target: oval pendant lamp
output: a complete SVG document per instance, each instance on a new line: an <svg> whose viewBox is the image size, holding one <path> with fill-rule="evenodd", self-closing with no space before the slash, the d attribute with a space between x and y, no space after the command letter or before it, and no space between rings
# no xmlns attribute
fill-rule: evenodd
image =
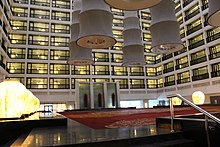
<svg viewBox="0 0 220 147"><path fill-rule="evenodd" d="M72 24L70 28L71 30L71 40L69 44L70 54L70 56L68 60L67 61L68 64L73 65L80 65L78 66L90 65L94 63L92 56L92 50L90 49L81 47L77 45L76 40L78 39L80 27L78 16L81 10L81 0L75 0L73 4L74 4L74 9L72 13Z"/></svg>
<svg viewBox="0 0 220 147"><path fill-rule="evenodd" d="M124 40L124 44L122 48L123 52L123 66L129 67L140 66L144 66L146 63L144 57L144 46L143 46L141 34L142 32L140 28L140 24L139 19L137 15L137 11L125 11L124 14L125 14L123 22L124 22L124 29L123 34Z"/></svg>
<svg viewBox="0 0 220 147"><path fill-rule="evenodd" d="M104 1L112 7L123 10L131 11L145 9L156 5L162 1L160 0L106 0Z"/></svg>
<svg viewBox="0 0 220 147"><path fill-rule="evenodd" d="M113 19L113 15L110 10L110 7L103 1L105 0L82 0L82 9L79 15L80 27L79 39L77 40L77 44L82 47L88 48L99 49L107 48L113 46L116 42L116 41L113 37L112 27Z"/></svg>
<svg viewBox="0 0 220 147"><path fill-rule="evenodd" d="M152 19L151 22L150 30L152 38L152 45L151 43L152 48L152 52L157 53L170 53L175 52L181 50L184 46L181 40L180 35L179 24L177 21L177 19L175 13L175 3L171 0L163 0L162 2L155 6L151 8L150 9Z"/></svg>
<svg viewBox="0 0 220 147"><path fill-rule="evenodd" d="M220 0L209 0L208 2L209 6L208 19L208 21L209 25L214 26L220 26Z"/></svg>

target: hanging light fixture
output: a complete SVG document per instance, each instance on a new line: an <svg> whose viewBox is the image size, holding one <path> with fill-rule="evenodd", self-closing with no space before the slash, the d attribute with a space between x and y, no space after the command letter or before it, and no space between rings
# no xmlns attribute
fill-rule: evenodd
<svg viewBox="0 0 220 147"><path fill-rule="evenodd" d="M113 19L113 15L110 10L110 7L103 1L105 0L82 0L82 9L79 15L80 27L79 39L77 40L77 44L82 47L89 48L100 49L107 48L113 46L116 42L117 41L113 38L112 25Z"/></svg>
<svg viewBox="0 0 220 147"><path fill-rule="evenodd" d="M75 65L90 65L94 63L94 62L92 58L92 50L90 49L81 47L77 45L76 40L78 39L80 27L79 22L78 16L81 10L81 0L75 0L74 3L74 9L72 13L72 24L70 28L71 30L71 42L69 44L70 53L70 57L67 61L68 64Z"/></svg>
<svg viewBox="0 0 220 147"><path fill-rule="evenodd" d="M220 1L218 0L209 0L208 2L209 6L208 19L208 21L209 25L216 26L220 26Z"/></svg>
<svg viewBox="0 0 220 147"><path fill-rule="evenodd" d="M175 15L175 3L171 0L163 0L162 2L155 6L151 8L150 9L152 19L151 22L150 30L152 38L152 45L151 43L152 48L152 52L159 53L168 53L175 52L181 50L184 46L181 40L180 35L179 24Z"/></svg>
<svg viewBox="0 0 220 147"><path fill-rule="evenodd" d="M132 66L144 66L146 63L144 57L144 47L142 43L142 39L141 34L142 32L140 28L139 20L137 16L137 11L125 11L124 13L124 17L125 17L123 21L124 23L124 29L123 34L124 40L124 44L122 48L123 52L123 66L131 67Z"/></svg>
<svg viewBox="0 0 220 147"><path fill-rule="evenodd" d="M130 11L145 9L153 6L156 5L162 1L160 0L105 0L106 3L115 8L117 8L123 10L130 10Z"/></svg>

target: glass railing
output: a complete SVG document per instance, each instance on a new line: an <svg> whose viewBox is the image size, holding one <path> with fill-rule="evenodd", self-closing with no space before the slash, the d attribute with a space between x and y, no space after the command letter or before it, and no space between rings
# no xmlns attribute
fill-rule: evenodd
<svg viewBox="0 0 220 147"><path fill-rule="evenodd" d="M186 0L185 2L184 0L183 7L184 7L191 3L193 0Z"/></svg>
<svg viewBox="0 0 220 147"><path fill-rule="evenodd" d="M220 32L211 36L208 36L206 40L207 40L207 43L211 42L220 38Z"/></svg>
<svg viewBox="0 0 220 147"><path fill-rule="evenodd" d="M206 56L201 57L196 59L191 60L190 63L191 66L197 64L207 61L207 60Z"/></svg>
<svg viewBox="0 0 220 147"><path fill-rule="evenodd" d="M194 76L192 76L192 81L203 80L204 79L208 79L209 78L209 74L207 73L203 74Z"/></svg>
<svg viewBox="0 0 220 147"><path fill-rule="evenodd" d="M198 41L194 43L189 45L188 48L190 50L191 50L200 46L204 45L204 40L199 40L201 41Z"/></svg>
<svg viewBox="0 0 220 147"><path fill-rule="evenodd" d="M193 12L185 16L185 21L189 20L191 18L200 13L200 10L198 9Z"/></svg>
<svg viewBox="0 0 220 147"><path fill-rule="evenodd" d="M177 84L181 84L190 82L190 77L186 77L188 78L179 79L177 80Z"/></svg>
<svg viewBox="0 0 220 147"><path fill-rule="evenodd" d="M186 34L187 32L187 35L189 35L201 29L202 28L202 24L200 24L196 26L188 30L187 30Z"/></svg>

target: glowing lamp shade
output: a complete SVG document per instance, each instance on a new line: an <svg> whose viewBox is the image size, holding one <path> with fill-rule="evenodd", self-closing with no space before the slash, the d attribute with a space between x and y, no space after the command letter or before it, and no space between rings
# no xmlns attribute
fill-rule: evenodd
<svg viewBox="0 0 220 147"><path fill-rule="evenodd" d="M105 0L106 3L115 8L125 10L139 10L148 8L153 6L156 5L162 1L160 0Z"/></svg>
<svg viewBox="0 0 220 147"><path fill-rule="evenodd" d="M150 30L152 38L152 45L151 43L152 48L152 52L159 53L170 53L178 51L182 49L183 49L184 46L181 40L179 28L179 24L177 21L177 19L175 13L175 4L173 1L169 0L162 0L162 2L155 6L151 8L150 9L152 19L151 22Z"/></svg>
<svg viewBox="0 0 220 147"><path fill-rule="evenodd" d="M209 25L216 26L220 26L220 1L218 0L209 0L208 2L209 6L208 19L208 21Z"/></svg>
<svg viewBox="0 0 220 147"><path fill-rule="evenodd" d="M182 101L182 100L177 97L173 97L175 98L172 98L172 104L175 105L181 105Z"/></svg>
<svg viewBox="0 0 220 147"><path fill-rule="evenodd" d="M113 15L110 10L110 7L103 1L105 0L82 0L82 9L79 15L80 27L79 39L77 40L77 44L82 47L87 48L96 49L100 49L107 48L113 46L116 42L117 41L113 38L112 25L113 19Z"/></svg>
<svg viewBox="0 0 220 147"><path fill-rule="evenodd" d="M7 80L6 80L0 83L0 118L19 118L23 115L21 114L29 114L38 110L39 106L39 100L32 94L30 94L24 85L17 81Z"/></svg>
<svg viewBox="0 0 220 147"><path fill-rule="evenodd" d="M197 91L193 93L192 96L193 103L197 105L201 105L204 104L205 100L205 94L204 93L200 91Z"/></svg>

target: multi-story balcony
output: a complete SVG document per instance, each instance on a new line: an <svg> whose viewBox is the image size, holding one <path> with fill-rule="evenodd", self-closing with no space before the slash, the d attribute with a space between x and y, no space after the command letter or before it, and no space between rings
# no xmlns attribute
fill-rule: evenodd
<svg viewBox="0 0 220 147"><path fill-rule="evenodd" d="M186 78L179 79L177 80L177 84L181 84L190 82L190 77L186 77Z"/></svg>
<svg viewBox="0 0 220 147"><path fill-rule="evenodd" d="M201 41L198 41L189 45L188 48L190 50L191 50L200 46L204 45L205 44L204 40L199 40Z"/></svg>
<svg viewBox="0 0 220 147"><path fill-rule="evenodd" d="M215 52L217 53L213 53L209 55L209 60L215 59L220 57L220 52Z"/></svg>
<svg viewBox="0 0 220 147"><path fill-rule="evenodd" d="M190 63L191 66L197 64L207 61L207 60L206 56L201 57L196 59L191 60Z"/></svg>
<svg viewBox="0 0 220 147"><path fill-rule="evenodd" d="M165 87L175 85L175 81L168 81L170 82L165 82L164 85Z"/></svg>
<svg viewBox="0 0 220 147"><path fill-rule="evenodd" d="M189 66L188 62L180 64L179 64L175 66L175 70L181 69Z"/></svg>
<svg viewBox="0 0 220 147"><path fill-rule="evenodd" d="M184 7L191 3L193 0L185 0L183 4L183 8Z"/></svg>
<svg viewBox="0 0 220 147"><path fill-rule="evenodd" d="M187 30L186 34L187 32L187 35L189 35L201 29L202 28L202 24L200 24L196 26L188 30Z"/></svg>
<svg viewBox="0 0 220 147"><path fill-rule="evenodd" d="M192 81L196 81L206 79L210 78L209 77L209 73L207 73L203 74L194 76L192 76Z"/></svg>
<svg viewBox="0 0 220 147"><path fill-rule="evenodd" d="M219 33L209 36L206 38L207 42L207 43L211 42L220 38L220 31Z"/></svg>
<svg viewBox="0 0 220 147"><path fill-rule="evenodd" d="M186 21L200 13L200 10L198 9L189 14L185 16L185 21Z"/></svg>
<svg viewBox="0 0 220 147"><path fill-rule="evenodd" d="M211 73L211 77L213 78L214 77L219 77L220 75L220 70L216 71L212 71Z"/></svg>
<svg viewBox="0 0 220 147"><path fill-rule="evenodd" d="M163 72L164 74L170 72L174 71L174 67L169 67L171 68L164 69Z"/></svg>

